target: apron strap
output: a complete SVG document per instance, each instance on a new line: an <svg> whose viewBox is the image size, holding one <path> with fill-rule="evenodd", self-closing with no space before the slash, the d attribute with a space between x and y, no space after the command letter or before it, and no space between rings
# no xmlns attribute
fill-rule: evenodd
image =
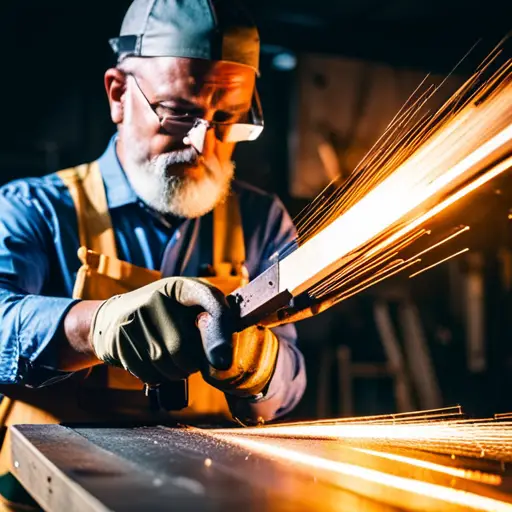
<svg viewBox="0 0 512 512"><path fill-rule="evenodd" d="M96 161L91 163L59 171L57 174L68 188L74 203L77 216L80 246L96 252L113 258L117 258L116 244L104 186L98 162Z"/></svg>
<svg viewBox="0 0 512 512"><path fill-rule="evenodd" d="M98 162L90 163L59 171L57 174L68 188L75 206L77 216L80 246L112 258L117 258L117 251L114 232L110 215L104 186ZM216 276L223 277L234 275L245 276L244 264L246 259L244 237L238 196L232 192L226 200L215 208L213 214L213 266Z"/></svg>
<svg viewBox="0 0 512 512"><path fill-rule="evenodd" d="M228 197L226 201L220 204L214 209L213 216L213 266L216 276L221 277L226 277L234 274L240 276L245 275L244 269L244 265L246 257L245 250L244 236L238 196L233 191Z"/></svg>

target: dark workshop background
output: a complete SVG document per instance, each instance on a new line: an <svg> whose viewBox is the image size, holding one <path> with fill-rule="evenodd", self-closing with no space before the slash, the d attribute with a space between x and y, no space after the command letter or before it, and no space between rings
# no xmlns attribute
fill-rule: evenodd
<svg viewBox="0 0 512 512"><path fill-rule="evenodd" d="M299 325L300 342L307 359L309 386L305 397L293 416L299 418L385 413L461 403L470 414L487 415L512 409L510 389L512 362L510 323L510 277L511 273L509 211L512 207L509 179L503 179L465 204L486 235L474 239L471 256L437 269L407 285L389 283L335 307L327 313ZM237 176L278 194L295 216L308 200L292 194L296 154L290 141L296 140L301 109L314 108L305 96L299 99L301 67L307 59L327 57L410 72L445 75L479 39L479 45L457 69L457 76L468 76L488 50L510 31L512 8L502 1L420 0L413 2L402 0L343 0L331 1L281 0L247 1L258 23L263 44L259 88L264 107L266 126L260 141L237 147ZM0 184L16 178L39 175L97 158L115 129L110 122L103 86L103 72L113 61L107 39L117 34L128 0L74 2L62 0L1 2L0 7L1 76L0 117ZM322 88L325 78L320 71L313 79ZM333 119L343 112L332 111Z"/></svg>

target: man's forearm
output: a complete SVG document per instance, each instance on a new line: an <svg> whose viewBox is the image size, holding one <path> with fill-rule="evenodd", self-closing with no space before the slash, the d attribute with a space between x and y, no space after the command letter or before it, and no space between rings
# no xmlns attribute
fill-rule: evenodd
<svg viewBox="0 0 512 512"><path fill-rule="evenodd" d="M102 363L96 356L90 342L89 335L91 325L95 312L103 301L95 301L89 300L79 302L71 308L64 319L64 335L60 341L58 353L58 369L65 371L76 371Z"/></svg>

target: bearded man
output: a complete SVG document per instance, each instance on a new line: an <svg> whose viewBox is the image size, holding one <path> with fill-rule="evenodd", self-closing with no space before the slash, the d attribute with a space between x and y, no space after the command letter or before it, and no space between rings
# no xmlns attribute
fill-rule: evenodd
<svg viewBox="0 0 512 512"><path fill-rule="evenodd" d="M303 356L297 348L295 328L290 325L271 330L257 325L237 333L226 295L270 266L272 256L291 244L297 234L280 200L234 179L233 151L237 142L255 140L263 129L263 118L256 87L260 41L256 29L236 0L135 0L127 12L119 36L109 41L117 56L117 65L104 73L111 117L118 129L99 160L42 177L15 181L0 188L0 391L4 396L0 417L3 424L132 419L163 421L172 409L179 418L231 417L250 422L273 419L289 412L300 401L306 382Z"/></svg>

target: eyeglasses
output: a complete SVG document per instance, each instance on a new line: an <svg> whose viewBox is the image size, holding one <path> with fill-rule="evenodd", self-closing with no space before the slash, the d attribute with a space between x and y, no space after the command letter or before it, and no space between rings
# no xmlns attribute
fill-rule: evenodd
<svg viewBox="0 0 512 512"><path fill-rule="evenodd" d="M169 135L175 137L183 136L187 140L189 134L196 129L201 129L205 135L207 130L213 129L216 137L220 141L234 143L245 141L252 141L258 138L262 131L264 126L263 115L259 96L255 88L250 110L243 115L242 118L235 122L230 122L208 121L201 118L187 114L172 114L164 107L159 103L151 103L140 86L134 74L130 73L137 87L148 104L159 120L160 125L163 131Z"/></svg>

